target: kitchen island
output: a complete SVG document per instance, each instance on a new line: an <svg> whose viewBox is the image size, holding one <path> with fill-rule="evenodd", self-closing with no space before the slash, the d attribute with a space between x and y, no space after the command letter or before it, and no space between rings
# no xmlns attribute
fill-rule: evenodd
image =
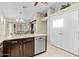
<svg viewBox="0 0 79 59"><path fill-rule="evenodd" d="M0 47L0 56L7 57L28 57L37 55L41 53L46 52L47 48L47 39L46 34L21 34L23 35L19 35L5 36L1 36L0 39L0 44L1 42Z"/></svg>

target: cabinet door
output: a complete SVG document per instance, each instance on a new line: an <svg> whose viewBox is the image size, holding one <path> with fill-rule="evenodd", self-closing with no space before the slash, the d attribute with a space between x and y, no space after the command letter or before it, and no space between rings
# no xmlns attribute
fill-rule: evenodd
<svg viewBox="0 0 79 59"><path fill-rule="evenodd" d="M23 55L22 52L22 45L17 41L5 41L3 45L4 45L3 48L3 50L4 56L15 57L21 57Z"/></svg>
<svg viewBox="0 0 79 59"><path fill-rule="evenodd" d="M79 27L78 23L79 19L77 18L79 18L79 14L77 13L79 13L76 9L76 11L70 12L63 15L64 21L64 27L65 25L64 30L64 49L75 54L78 54L78 41L79 43L78 36L78 25Z"/></svg>
<svg viewBox="0 0 79 59"><path fill-rule="evenodd" d="M63 20L62 16L56 16L58 17L55 16L53 17L51 17L50 20L50 25L51 23L50 28L50 40L51 44L55 45L55 46L63 48L61 47L63 47L63 42L64 44L63 40L64 34L63 30L64 26L64 18Z"/></svg>
<svg viewBox="0 0 79 59"><path fill-rule="evenodd" d="M79 49L78 44L79 46L78 41L79 43L78 36L78 25L79 27L78 23L79 19L78 20L79 16L79 13L78 15L79 11L75 10L77 11L72 11L60 14L55 15L50 18L50 39L52 44L59 47L64 49L65 50L66 50L75 54L78 54L78 47ZM62 23L62 22L58 23L60 22L55 21L55 22L52 21L56 20L60 20L58 19L63 19L63 23L63 27L61 26L59 29L59 25L62 25L62 24L59 23ZM52 23L52 27L51 25ZM53 23L54 23L54 24L53 25ZM63 33L63 34L62 35L62 33ZM60 35L59 36L59 34L60 34Z"/></svg>
<svg viewBox="0 0 79 59"><path fill-rule="evenodd" d="M23 45L23 52L25 57L29 57L34 55L34 43L33 38L28 39L30 38L28 38L24 40Z"/></svg>
<svg viewBox="0 0 79 59"><path fill-rule="evenodd" d="M53 32L53 44L61 48L63 48L63 42L64 44L63 40L64 42L63 37L63 33L62 29L54 29Z"/></svg>
<svg viewBox="0 0 79 59"><path fill-rule="evenodd" d="M15 44L11 46L10 47L10 57L22 57L23 56L22 53L22 46L19 44Z"/></svg>

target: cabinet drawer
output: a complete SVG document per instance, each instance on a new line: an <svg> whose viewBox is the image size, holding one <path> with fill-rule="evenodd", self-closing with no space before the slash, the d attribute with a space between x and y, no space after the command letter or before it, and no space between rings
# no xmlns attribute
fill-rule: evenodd
<svg viewBox="0 0 79 59"><path fill-rule="evenodd" d="M33 38L27 38L22 41L24 42L22 43L27 42L33 41Z"/></svg>
<svg viewBox="0 0 79 59"><path fill-rule="evenodd" d="M17 43L21 44L22 42L22 40L19 40L15 39L17 40L13 40L12 39L11 44L16 44Z"/></svg>
<svg viewBox="0 0 79 59"><path fill-rule="evenodd" d="M18 44L20 44L22 42L18 40L11 40L9 41L5 41L6 45Z"/></svg>

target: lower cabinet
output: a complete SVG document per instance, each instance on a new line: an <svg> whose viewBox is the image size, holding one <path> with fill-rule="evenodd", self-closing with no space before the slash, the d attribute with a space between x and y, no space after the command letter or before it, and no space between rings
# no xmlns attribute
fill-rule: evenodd
<svg viewBox="0 0 79 59"><path fill-rule="evenodd" d="M23 47L19 44L15 44L9 47L8 48L10 52L9 51L9 56L14 57L19 57L23 56L22 53L22 48L20 47Z"/></svg>
<svg viewBox="0 0 79 59"><path fill-rule="evenodd" d="M9 41L4 41L3 44L3 56L8 57L6 56L13 57L18 57L23 56L22 51L22 42L19 40L13 40Z"/></svg>
<svg viewBox="0 0 79 59"><path fill-rule="evenodd" d="M3 56L6 57L25 57L23 56L27 57L35 55L34 54L34 46L33 48L34 45L33 38L26 38L28 39L24 39L20 40L22 39L18 40L20 39L16 40L8 41L4 41L3 46L4 44L3 49Z"/></svg>
<svg viewBox="0 0 79 59"><path fill-rule="evenodd" d="M35 37L37 38L32 37L30 38L23 38L19 39L9 40L3 41L3 57L29 57L33 56L42 52L45 52L47 49L47 39L44 37Z"/></svg>
<svg viewBox="0 0 79 59"><path fill-rule="evenodd" d="M34 54L34 40L32 39L28 39L28 41L26 40L24 40L23 45L23 49L25 58L26 57L35 55Z"/></svg>

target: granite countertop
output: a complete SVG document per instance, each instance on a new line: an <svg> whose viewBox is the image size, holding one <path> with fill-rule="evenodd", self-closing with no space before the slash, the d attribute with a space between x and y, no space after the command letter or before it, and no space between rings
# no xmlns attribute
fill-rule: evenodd
<svg viewBox="0 0 79 59"><path fill-rule="evenodd" d="M1 43L5 40L10 40L15 39L26 38L33 37L42 36L46 36L46 34L23 34L19 35L12 35L4 36L0 36L0 43Z"/></svg>

